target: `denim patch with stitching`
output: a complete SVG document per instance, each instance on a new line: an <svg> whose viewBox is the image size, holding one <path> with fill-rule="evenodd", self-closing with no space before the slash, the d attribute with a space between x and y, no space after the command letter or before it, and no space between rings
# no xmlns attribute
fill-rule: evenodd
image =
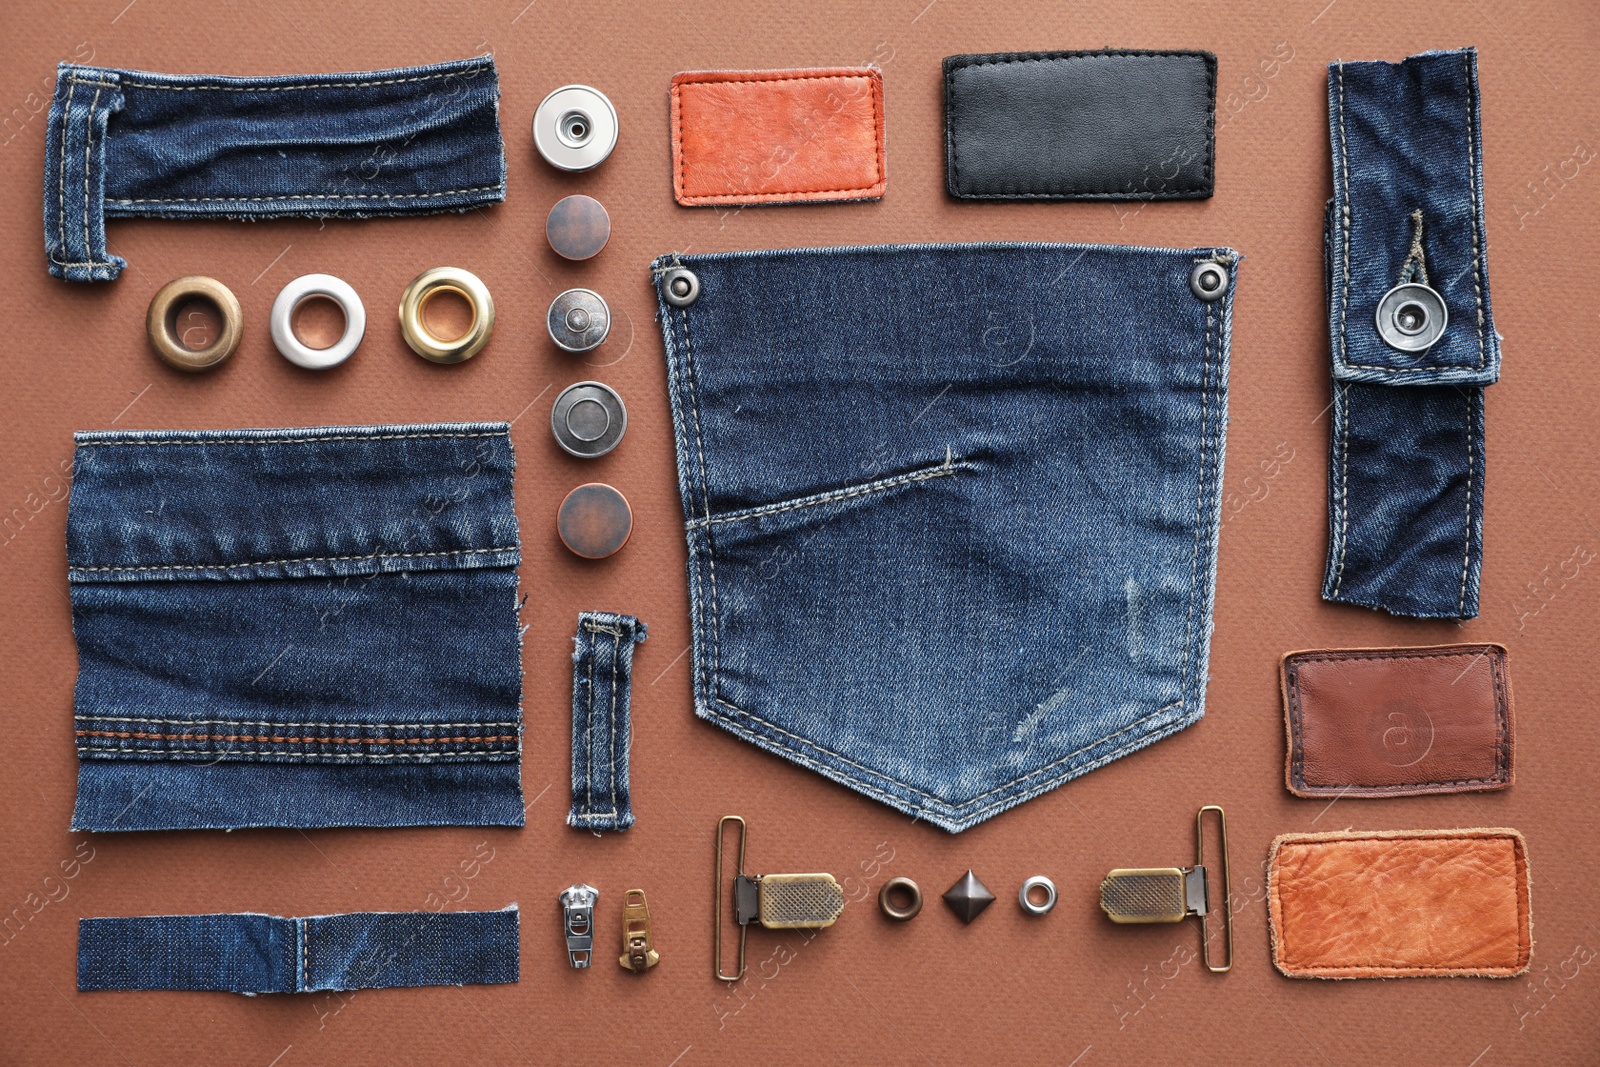
<svg viewBox="0 0 1600 1067"><path fill-rule="evenodd" d="M112 217L218 217L254 219L284 216L362 217L460 211L504 200L506 167L498 117L499 84L491 55L425 66L367 72L249 77L163 74L61 63L47 129L44 174L44 235L50 274L77 282L114 280L127 262L107 249L105 219Z"/></svg>
<svg viewBox="0 0 1600 1067"><path fill-rule="evenodd" d="M631 693L633 646L646 640L647 626L633 616L601 612L580 613L574 644L572 743L572 804L567 821L569 826L596 831L625 831L635 823L630 796Z"/></svg>
<svg viewBox="0 0 1600 1067"><path fill-rule="evenodd" d="M512 495L513 453L506 423L272 430L78 433L68 520L68 576L79 662L74 725L80 763L74 828L94 830L226 828L265 826L521 825L521 683L517 570L520 554Z"/></svg>
<svg viewBox="0 0 1600 1067"><path fill-rule="evenodd" d="M665 256L655 261L688 550L695 711L738 736L905 812L956 832L1193 723L1203 714L1220 510L1231 304L1238 255L1225 248L1151 249L1082 245L991 244L869 247ZM1199 298L1190 278L1207 262L1221 268L1220 300ZM665 289L674 267L696 274L699 294L688 302Z"/></svg>

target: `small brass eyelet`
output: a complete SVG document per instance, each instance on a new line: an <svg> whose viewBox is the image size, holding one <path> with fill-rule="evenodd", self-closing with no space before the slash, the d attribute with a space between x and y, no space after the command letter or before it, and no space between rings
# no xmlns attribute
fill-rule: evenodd
<svg viewBox="0 0 1600 1067"><path fill-rule="evenodd" d="M406 287L400 303L399 316L402 333L410 348L425 359L439 364L456 364L471 358L485 346L492 332L495 318L494 304L488 289L476 275L460 268L440 267L423 272ZM467 300L472 310L472 321L466 332L458 338L447 340L436 337L424 324L422 316L426 304L440 292L455 292Z"/></svg>

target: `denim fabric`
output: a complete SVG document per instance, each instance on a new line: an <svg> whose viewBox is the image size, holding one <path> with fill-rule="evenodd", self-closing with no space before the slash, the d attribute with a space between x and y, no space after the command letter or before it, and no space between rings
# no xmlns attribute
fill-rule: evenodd
<svg viewBox="0 0 1600 1067"><path fill-rule="evenodd" d="M513 983L519 979L519 914L515 906L490 912L350 913L290 919L253 913L91 918L80 919L78 990L201 990L256 994L441 985Z"/></svg>
<svg viewBox="0 0 1600 1067"><path fill-rule="evenodd" d="M254 219L291 215L360 217L459 211L504 200L506 170L498 117L499 82L491 56L432 65L361 73L250 77L175 75L61 64L47 130L44 176L44 233L50 272L55 277L82 282L113 280L127 263L106 250L106 217L219 217Z"/></svg>
<svg viewBox="0 0 1600 1067"><path fill-rule="evenodd" d="M1329 203L1325 236L1333 399L1329 478L1329 549L1323 598L1380 608L1397 615L1461 619L1477 616L1485 472L1483 387L1498 380L1501 354L1491 312L1484 224L1481 136L1475 50L1416 55L1401 62L1335 63L1328 68L1334 199ZM1423 353L1406 353L1385 343L1375 321L1379 298L1399 283L1423 280L1441 295L1450 315L1441 338Z"/></svg>
<svg viewBox="0 0 1600 1067"><path fill-rule="evenodd" d="M79 658L74 720L81 769L73 827L94 830L363 825L521 825L521 681L517 605L518 536L512 496L513 453L506 423L273 430L79 433L67 526L70 593Z"/></svg>
<svg viewBox="0 0 1600 1067"><path fill-rule="evenodd" d="M569 826L597 831L623 831L635 824L629 794L631 677L633 646L645 640L647 628L639 619L627 615L588 612L580 613L574 651L572 749L572 805L567 821Z"/></svg>
<svg viewBox="0 0 1600 1067"><path fill-rule="evenodd" d="M680 264L698 274L701 294L687 309L660 302L688 547L696 713L737 735L909 814L956 832L1193 723L1203 714L1219 519L1234 253L1228 249L1149 249L1084 245L996 244L871 247L661 257L655 275ZM1206 303L1190 289L1198 260L1220 261L1230 281L1225 298Z"/></svg>

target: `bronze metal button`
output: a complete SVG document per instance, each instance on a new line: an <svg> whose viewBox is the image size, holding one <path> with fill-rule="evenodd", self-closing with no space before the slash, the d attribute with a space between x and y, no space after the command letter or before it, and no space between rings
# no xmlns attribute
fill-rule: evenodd
<svg viewBox="0 0 1600 1067"><path fill-rule="evenodd" d="M601 559L614 554L625 545L631 532L632 517L630 505L617 489L602 483L586 483L572 490L563 501L558 511L557 524L561 540L575 554L586 559Z"/></svg>
<svg viewBox="0 0 1600 1067"><path fill-rule="evenodd" d="M159 357L170 366L186 372L202 371L222 363L235 353L242 335L242 311L234 294L218 280L202 276L184 276L167 283L154 296L147 312L147 330L151 343ZM188 348L176 335L176 316L185 303L196 298L214 305L223 322L217 337L209 346L199 349Z"/></svg>
<svg viewBox="0 0 1600 1067"><path fill-rule="evenodd" d="M607 244L610 234L609 214L600 202L586 195L575 194L558 201L548 213L546 231L551 248L559 255L570 260L586 260L598 254Z"/></svg>

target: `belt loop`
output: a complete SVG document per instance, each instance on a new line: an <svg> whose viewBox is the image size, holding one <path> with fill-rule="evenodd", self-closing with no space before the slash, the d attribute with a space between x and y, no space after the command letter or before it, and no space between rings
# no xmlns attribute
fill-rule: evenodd
<svg viewBox="0 0 1600 1067"><path fill-rule="evenodd" d="M104 211L105 185L105 143L110 116L125 106L118 73L114 71L61 64L47 129L44 195L44 227L49 270L54 277L75 281L115 280L126 261L107 252Z"/></svg>
<svg viewBox="0 0 1600 1067"><path fill-rule="evenodd" d="M629 795L629 766L632 647L646 638L647 626L635 617L616 613L580 613L574 655L572 762L572 805L567 825L593 831L626 830L635 822Z"/></svg>

